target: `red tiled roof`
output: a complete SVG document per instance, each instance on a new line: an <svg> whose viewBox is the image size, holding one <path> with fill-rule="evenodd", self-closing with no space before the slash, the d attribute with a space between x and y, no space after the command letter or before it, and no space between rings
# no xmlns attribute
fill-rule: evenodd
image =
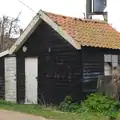
<svg viewBox="0 0 120 120"><path fill-rule="evenodd" d="M88 20L76 18L69 17L55 14L47 12L43 12L50 18L59 26L64 30L76 41L82 46L87 46L96 47L105 48L120 49L120 34L108 24L106 22L102 21Z"/></svg>

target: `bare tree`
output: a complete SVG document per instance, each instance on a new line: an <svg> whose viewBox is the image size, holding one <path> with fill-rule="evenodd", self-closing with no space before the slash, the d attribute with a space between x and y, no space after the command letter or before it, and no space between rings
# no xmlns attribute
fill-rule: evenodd
<svg viewBox="0 0 120 120"><path fill-rule="evenodd" d="M20 31L19 20L20 22L19 18L21 13L20 12L16 18L14 18L7 16L2 16L0 19L0 41L1 49L4 49L4 41L5 39L9 40L9 38L13 38L19 35L20 33Z"/></svg>

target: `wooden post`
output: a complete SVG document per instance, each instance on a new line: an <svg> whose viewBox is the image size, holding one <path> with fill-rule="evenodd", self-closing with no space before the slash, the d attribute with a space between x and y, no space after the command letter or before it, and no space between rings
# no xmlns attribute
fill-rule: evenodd
<svg viewBox="0 0 120 120"><path fill-rule="evenodd" d="M100 93L105 94L105 95L110 97L111 96L113 91L112 88L111 82L112 78L112 76L99 76L98 79L97 87L97 91Z"/></svg>

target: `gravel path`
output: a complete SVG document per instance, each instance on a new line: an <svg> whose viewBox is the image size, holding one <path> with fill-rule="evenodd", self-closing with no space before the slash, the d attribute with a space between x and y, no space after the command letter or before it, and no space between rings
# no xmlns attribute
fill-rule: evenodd
<svg viewBox="0 0 120 120"><path fill-rule="evenodd" d="M10 111L4 110L0 110L0 120L47 120L47 119L37 116L26 114L18 112Z"/></svg>

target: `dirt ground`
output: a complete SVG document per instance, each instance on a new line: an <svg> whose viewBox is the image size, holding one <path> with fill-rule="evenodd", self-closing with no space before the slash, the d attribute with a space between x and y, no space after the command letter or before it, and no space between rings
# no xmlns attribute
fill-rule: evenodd
<svg viewBox="0 0 120 120"><path fill-rule="evenodd" d="M26 114L18 112L10 111L4 110L0 110L0 120L47 120L47 119L37 116Z"/></svg>

